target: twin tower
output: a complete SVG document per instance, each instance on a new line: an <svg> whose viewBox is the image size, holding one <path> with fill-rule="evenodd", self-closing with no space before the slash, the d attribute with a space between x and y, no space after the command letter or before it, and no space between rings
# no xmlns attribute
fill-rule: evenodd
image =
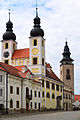
<svg viewBox="0 0 80 120"><path fill-rule="evenodd" d="M45 61L45 39L43 38L44 36L44 32L41 28L40 23L40 18L38 16L38 10L36 7L36 17L34 19L34 24L33 28L30 33L29 42L29 57L27 58L25 57L24 59L29 61L29 65L26 61L25 64L24 63L23 61L22 64L20 64L19 65L23 65L27 65L33 74L41 77L46 75L46 71L45 68L46 70ZM17 63L13 64L13 61L15 61L17 61L17 60L17 59L12 59L14 52L18 50L17 47L16 36L13 32L13 24L10 19L10 12L9 15L9 20L6 24L6 31L3 35L2 46L1 50L2 48L1 61L7 64L9 64L14 66L18 66L18 65L18 64L16 64ZM60 69L60 78L64 83L65 84L66 84L72 88L73 94L74 92L74 68L73 59L71 59L70 54L71 54L67 43L66 41L64 48L63 55L62 53L63 57L63 59L59 62L61 62ZM22 61L23 58L17 58ZM18 63L19 61L19 60L18 61Z"/></svg>

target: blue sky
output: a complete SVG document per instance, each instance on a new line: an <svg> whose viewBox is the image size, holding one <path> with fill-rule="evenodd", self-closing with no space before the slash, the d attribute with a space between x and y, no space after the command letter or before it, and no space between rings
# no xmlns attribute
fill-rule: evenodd
<svg viewBox="0 0 80 120"><path fill-rule="evenodd" d="M59 63L62 58L62 54L64 47L66 39L67 36L67 39L71 54L71 56L74 60L74 69L75 75L74 73L75 87L75 94L80 94L80 51L79 53L80 49L80 0L38 0L39 14L40 19L41 17L41 26L45 33L44 39L45 37L46 41L46 61L50 63L52 66L53 70L58 76L59 78L60 74L60 67L59 69L60 64L61 63ZM29 41L28 37L30 36L30 31L33 27L33 19L35 16L35 8L36 0L0 0L0 38L2 41L2 36L6 29L6 23L8 20L8 10L10 7L11 11L11 21L13 22L14 26L13 30L17 37L18 47L19 48L24 48L29 47ZM1 43L0 45L0 50L1 48ZM0 55L1 57L1 52Z"/></svg>

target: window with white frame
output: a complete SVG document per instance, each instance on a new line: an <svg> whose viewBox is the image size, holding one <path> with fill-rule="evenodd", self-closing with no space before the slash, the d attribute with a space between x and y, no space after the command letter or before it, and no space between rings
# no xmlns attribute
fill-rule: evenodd
<svg viewBox="0 0 80 120"><path fill-rule="evenodd" d="M2 97L3 93L3 89L0 89L0 97Z"/></svg>
<svg viewBox="0 0 80 120"><path fill-rule="evenodd" d="M0 82L2 82L2 75L0 75Z"/></svg>

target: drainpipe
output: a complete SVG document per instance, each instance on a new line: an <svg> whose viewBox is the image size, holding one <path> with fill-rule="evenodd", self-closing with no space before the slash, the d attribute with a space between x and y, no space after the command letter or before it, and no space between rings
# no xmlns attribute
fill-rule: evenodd
<svg viewBox="0 0 80 120"><path fill-rule="evenodd" d="M8 72L6 75L6 114L8 114Z"/></svg>

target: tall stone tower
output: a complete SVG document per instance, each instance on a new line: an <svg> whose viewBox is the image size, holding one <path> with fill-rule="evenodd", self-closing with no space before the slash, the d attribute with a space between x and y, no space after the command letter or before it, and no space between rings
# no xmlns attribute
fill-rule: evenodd
<svg viewBox="0 0 80 120"><path fill-rule="evenodd" d="M40 23L40 18L38 16L38 9L36 6L36 17L34 19L34 24L33 28L30 33L29 41L30 55L30 69L32 72L33 73L38 76L44 76L45 74L45 39L43 38L44 34L44 32L41 28Z"/></svg>
<svg viewBox="0 0 80 120"><path fill-rule="evenodd" d="M13 24L10 20L10 11L9 13L9 20L6 24L6 31L3 35L3 40L1 41L2 43L2 50L1 54L2 52L1 56L2 60L1 61L7 64L10 64L11 66L12 62L12 58L11 60L12 56L12 55L15 49L17 49L17 42L14 40L16 40L16 36L13 32L12 27L13 29Z"/></svg>
<svg viewBox="0 0 80 120"><path fill-rule="evenodd" d="M73 61L75 60L71 59L70 54L71 54L68 46L67 42L65 42L64 50L62 54L63 55L63 59L59 62L61 63L60 68L60 77L61 81L65 82L63 83L69 86L70 87L71 87L73 95L74 93L74 66Z"/></svg>

